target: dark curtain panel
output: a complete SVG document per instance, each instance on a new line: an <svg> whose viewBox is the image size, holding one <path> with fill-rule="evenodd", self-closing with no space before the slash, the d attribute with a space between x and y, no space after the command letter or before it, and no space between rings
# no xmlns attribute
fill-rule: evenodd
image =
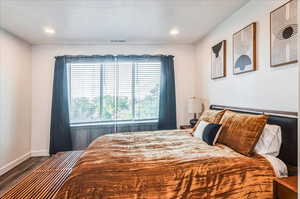
<svg viewBox="0 0 300 199"><path fill-rule="evenodd" d="M158 128L161 130L172 129L176 129L177 127L176 116L176 103L175 86L174 67L174 63L173 56L161 56L161 71L160 92L159 113L159 121Z"/></svg>
<svg viewBox="0 0 300 199"><path fill-rule="evenodd" d="M67 66L66 57L56 57L54 75L53 87L52 108L51 117L50 140L50 154L54 154L61 151L67 151L72 150L72 143L70 131L69 118L68 92L68 83Z"/></svg>

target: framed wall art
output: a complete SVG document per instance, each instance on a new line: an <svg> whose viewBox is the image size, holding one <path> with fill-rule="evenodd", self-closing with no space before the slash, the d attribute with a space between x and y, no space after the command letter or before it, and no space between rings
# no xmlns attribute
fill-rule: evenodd
<svg viewBox="0 0 300 199"><path fill-rule="evenodd" d="M221 78L226 76L226 41L224 40L220 42L212 47L211 58L211 78L214 79Z"/></svg>
<svg viewBox="0 0 300 199"><path fill-rule="evenodd" d="M297 35L298 31L297 18L297 0L292 0L271 12L270 15L270 55L270 62L272 67L295 63L297 62Z"/></svg>
<svg viewBox="0 0 300 199"><path fill-rule="evenodd" d="M239 31L233 34L233 72L234 74L238 74L253 71L257 70L256 69L256 23L253 23Z"/></svg>

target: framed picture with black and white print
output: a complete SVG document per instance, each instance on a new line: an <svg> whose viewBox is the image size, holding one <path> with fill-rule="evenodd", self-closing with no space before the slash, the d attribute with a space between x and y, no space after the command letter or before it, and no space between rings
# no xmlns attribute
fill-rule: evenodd
<svg viewBox="0 0 300 199"><path fill-rule="evenodd" d="M214 79L221 78L226 76L226 41L224 40L220 42L212 47L211 58L211 78Z"/></svg>
<svg viewBox="0 0 300 199"><path fill-rule="evenodd" d="M297 62L297 36L298 32L297 15L297 0L292 0L271 12L270 15L270 49L271 53L270 60L272 67L278 66L295 63Z"/></svg>
<svg viewBox="0 0 300 199"><path fill-rule="evenodd" d="M239 31L233 34L233 72L234 74L238 74L253 71L257 70L256 69L256 23L253 23Z"/></svg>

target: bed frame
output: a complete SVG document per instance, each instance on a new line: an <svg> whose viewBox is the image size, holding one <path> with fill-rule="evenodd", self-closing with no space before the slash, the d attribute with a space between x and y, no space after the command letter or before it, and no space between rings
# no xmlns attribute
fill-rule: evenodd
<svg viewBox="0 0 300 199"><path fill-rule="evenodd" d="M296 112L269 110L258 109L250 108L236 107L220 105L211 105L209 109L216 110L230 110L236 112L242 113L259 114L264 114L269 115L268 124L272 124L279 125L282 131L282 143L279 156L277 157L288 165L288 167L297 167L298 163L297 153L298 149L298 113Z"/></svg>

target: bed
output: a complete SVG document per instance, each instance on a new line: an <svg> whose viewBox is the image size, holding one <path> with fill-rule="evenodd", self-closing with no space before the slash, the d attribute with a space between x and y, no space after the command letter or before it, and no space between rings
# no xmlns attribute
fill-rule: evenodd
<svg viewBox="0 0 300 199"><path fill-rule="evenodd" d="M189 130L171 130L165 131L109 134L96 139L85 151L74 168L71 174L55 198L62 199L74 198L103 199L117 198L121 199L148 198L152 199L187 198L191 199L195 198L262 198L272 198L273 190L272 186L273 180L276 175L276 164L267 158L257 154L251 157L245 156L224 145L220 144L213 146L208 145L201 140L194 138ZM287 165L297 166L297 118L270 115L267 123L280 125L282 129L282 146L278 157ZM231 108L231 110L256 114L261 112L252 110ZM216 110L230 109L230 107L213 105L209 108Z"/></svg>

